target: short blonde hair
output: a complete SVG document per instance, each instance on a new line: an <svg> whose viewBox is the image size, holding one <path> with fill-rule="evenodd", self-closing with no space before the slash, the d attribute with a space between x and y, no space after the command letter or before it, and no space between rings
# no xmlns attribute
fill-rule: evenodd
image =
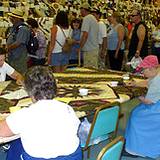
<svg viewBox="0 0 160 160"><path fill-rule="evenodd" d="M116 18L116 21L119 23L121 23L121 14L119 12L115 11L114 13L113 11L112 17Z"/></svg>

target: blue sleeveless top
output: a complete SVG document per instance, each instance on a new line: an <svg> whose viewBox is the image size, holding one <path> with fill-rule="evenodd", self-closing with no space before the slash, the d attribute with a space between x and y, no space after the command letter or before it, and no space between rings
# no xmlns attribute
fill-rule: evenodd
<svg viewBox="0 0 160 160"><path fill-rule="evenodd" d="M78 59L77 49L81 46L78 44L74 44L72 47L71 54L70 55L70 59L76 59L74 60ZM72 38L77 41L80 41L80 37L81 31L80 29L76 29L78 30L73 30L72 34Z"/></svg>
<svg viewBox="0 0 160 160"><path fill-rule="evenodd" d="M118 24L114 27L110 26L111 28L108 34L107 35L107 46L108 50L116 50L118 42L118 32L116 31L118 26L122 24ZM124 42L122 42L121 49L122 51L124 48Z"/></svg>

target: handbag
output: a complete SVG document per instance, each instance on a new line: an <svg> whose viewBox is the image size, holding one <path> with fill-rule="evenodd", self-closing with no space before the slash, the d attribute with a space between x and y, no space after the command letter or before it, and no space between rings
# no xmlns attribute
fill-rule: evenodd
<svg viewBox="0 0 160 160"><path fill-rule="evenodd" d="M61 30L65 38L65 43L62 45L57 39L56 42L62 47L62 51L65 53L70 53L72 48L72 46L74 43L74 39L70 38L72 37L67 37L62 28L60 27Z"/></svg>
<svg viewBox="0 0 160 160"><path fill-rule="evenodd" d="M131 60L131 65L133 69L136 69L138 65L142 62L142 58L140 57L136 57L134 56Z"/></svg>

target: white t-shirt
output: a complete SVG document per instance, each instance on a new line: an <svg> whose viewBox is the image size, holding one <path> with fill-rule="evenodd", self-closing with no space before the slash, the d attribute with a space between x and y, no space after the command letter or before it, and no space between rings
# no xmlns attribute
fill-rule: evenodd
<svg viewBox="0 0 160 160"><path fill-rule="evenodd" d="M9 127L14 134L20 134L22 143L25 151L31 156L35 157L50 158L54 158L58 156L67 155L75 152L79 145L79 139L77 135L77 132L80 122L75 113L73 109L68 105L64 103L60 102L56 100L41 100L31 105L29 108L24 108L8 116L6 120Z"/></svg>
<svg viewBox="0 0 160 160"><path fill-rule="evenodd" d="M12 75L15 70L15 69L10 66L10 65L5 62L4 63L2 67L0 67L0 82L1 82L5 81L6 77L6 75L9 75L10 77L11 73Z"/></svg>
<svg viewBox="0 0 160 160"><path fill-rule="evenodd" d="M90 51L95 50L99 48L98 41L99 26L97 21L95 17L93 15L89 14L83 18L82 26L81 28L81 32L85 32L89 33L88 34L87 40L86 41L82 49L82 51ZM81 35L82 37L83 33Z"/></svg>
<svg viewBox="0 0 160 160"><path fill-rule="evenodd" d="M98 38L99 44L102 44L104 36L105 37L107 37L106 24L105 26L104 22L100 21L98 22L99 24L99 33Z"/></svg>

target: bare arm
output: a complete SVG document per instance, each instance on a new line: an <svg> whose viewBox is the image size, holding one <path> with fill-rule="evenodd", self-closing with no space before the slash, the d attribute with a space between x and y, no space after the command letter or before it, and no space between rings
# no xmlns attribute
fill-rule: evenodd
<svg viewBox="0 0 160 160"><path fill-rule="evenodd" d="M9 45L7 45L7 49L10 50L14 49L20 46L20 43L16 42L14 43L13 43Z"/></svg>
<svg viewBox="0 0 160 160"><path fill-rule="evenodd" d="M146 99L144 96L140 96L139 99L142 103L147 104L153 104L153 103L150 99Z"/></svg>
<svg viewBox="0 0 160 160"><path fill-rule="evenodd" d="M7 120L4 120L0 122L0 137L7 137L15 135L14 134L10 129L6 121Z"/></svg>
<svg viewBox="0 0 160 160"><path fill-rule="evenodd" d="M19 73L16 71L15 71L9 76L12 78L17 81L16 82L16 83L22 85L23 83L23 76Z"/></svg>
<svg viewBox="0 0 160 160"><path fill-rule="evenodd" d="M124 28L121 24L117 29L118 37L118 42L116 50L115 57L119 56L118 55L118 53L121 47L124 37L125 31L124 32Z"/></svg>
<svg viewBox="0 0 160 160"><path fill-rule="evenodd" d="M106 54L107 44L107 37L103 37L103 40L101 49L101 53L100 54L101 58L104 58Z"/></svg>
<svg viewBox="0 0 160 160"><path fill-rule="evenodd" d="M52 52L55 46L56 38L57 31L57 27L58 26L54 25L51 30L51 37L49 46L48 55L48 63L50 63L50 60Z"/></svg>
<svg viewBox="0 0 160 160"><path fill-rule="evenodd" d="M135 80L131 80L133 81L128 81L130 82L126 83L126 85L136 87L148 87L148 80L144 80L137 82Z"/></svg>
<svg viewBox="0 0 160 160"><path fill-rule="evenodd" d="M80 42L80 49L82 49L86 42L88 37L88 32L84 31L83 30L82 36Z"/></svg>
<svg viewBox="0 0 160 160"><path fill-rule="evenodd" d="M140 56L140 52L143 44L146 32L146 30L144 26L142 25L140 25L137 31L137 35L139 40L136 53L135 54L136 57Z"/></svg>

